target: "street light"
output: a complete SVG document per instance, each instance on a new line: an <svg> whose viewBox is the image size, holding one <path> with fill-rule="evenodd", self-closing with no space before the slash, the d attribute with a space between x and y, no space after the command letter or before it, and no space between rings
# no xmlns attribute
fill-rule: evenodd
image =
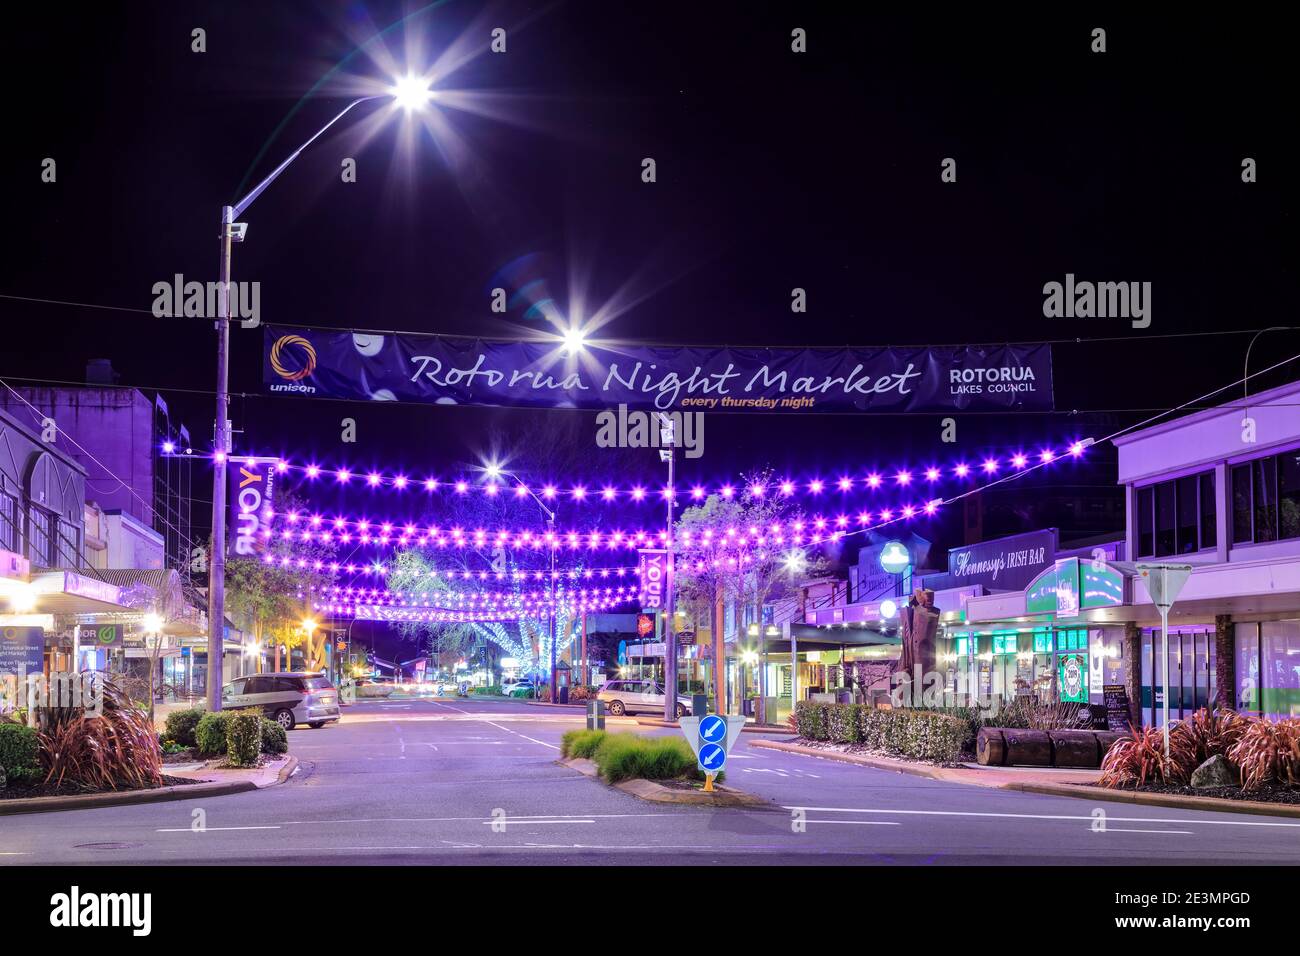
<svg viewBox="0 0 1300 956"><path fill-rule="evenodd" d="M219 237L219 267L217 331L217 376L214 463L212 514L212 551L209 562L208 702L211 711L220 711L223 679L224 625L224 593L226 478L226 459L230 452L229 391L229 297L232 243L244 240L247 225L235 221L294 161L301 153L354 108L366 102L392 98L402 107L411 110L428 103L433 95L426 82L420 83L408 76L395 81L388 93L360 97L350 102L288 157L236 204L222 207Z"/></svg>

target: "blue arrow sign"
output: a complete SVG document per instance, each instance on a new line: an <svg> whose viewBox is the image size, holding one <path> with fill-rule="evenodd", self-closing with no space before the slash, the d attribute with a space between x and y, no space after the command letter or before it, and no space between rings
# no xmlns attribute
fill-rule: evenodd
<svg viewBox="0 0 1300 956"><path fill-rule="evenodd" d="M706 772L711 773L718 773L724 768L726 760L726 753L722 746L708 742L700 748L698 759L700 768Z"/></svg>
<svg viewBox="0 0 1300 956"><path fill-rule="evenodd" d="M721 743L726 739L727 728L725 720L717 715L708 715L700 720L698 732L700 740L709 743Z"/></svg>

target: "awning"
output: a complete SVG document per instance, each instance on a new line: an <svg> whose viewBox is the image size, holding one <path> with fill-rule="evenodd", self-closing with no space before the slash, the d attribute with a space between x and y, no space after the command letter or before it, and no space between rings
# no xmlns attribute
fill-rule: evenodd
<svg viewBox="0 0 1300 956"><path fill-rule="evenodd" d="M122 604L122 592L120 588L110 583L81 575L75 572L66 570L34 572L30 580L31 589L36 599L36 611L40 613L71 614L135 613L136 609Z"/></svg>

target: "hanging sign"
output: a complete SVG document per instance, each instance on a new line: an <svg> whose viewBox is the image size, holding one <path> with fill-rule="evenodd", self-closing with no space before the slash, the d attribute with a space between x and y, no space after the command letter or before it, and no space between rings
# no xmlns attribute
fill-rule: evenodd
<svg viewBox="0 0 1300 956"><path fill-rule="evenodd" d="M726 412L877 412L1026 409L1052 410L1051 351L1047 344L900 348L690 348L625 345L607 349L594 342L571 351L558 339L522 342L424 334L339 331L267 325L264 333L263 381L269 393L340 399L493 406L609 409L621 405L637 409Z"/></svg>
<svg viewBox="0 0 1300 956"><path fill-rule="evenodd" d="M652 612L660 610L664 607L667 566L667 551L662 549L639 549L638 554L638 573L640 580L640 601L643 611Z"/></svg>
<svg viewBox="0 0 1300 956"><path fill-rule="evenodd" d="M267 515L273 508L274 469L269 464L232 461L227 465L231 470L230 552L237 556L252 556L263 549L266 541L261 532L269 522Z"/></svg>

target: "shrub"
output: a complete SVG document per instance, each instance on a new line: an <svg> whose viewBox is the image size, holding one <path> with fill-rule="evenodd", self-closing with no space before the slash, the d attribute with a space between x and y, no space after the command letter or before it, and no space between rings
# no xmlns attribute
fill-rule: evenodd
<svg viewBox="0 0 1300 956"><path fill-rule="evenodd" d="M1271 780L1287 787L1300 786L1300 719L1291 718L1278 721L1260 720L1251 721L1227 754L1228 760L1239 768L1243 790L1254 790Z"/></svg>
<svg viewBox="0 0 1300 956"><path fill-rule="evenodd" d="M1228 753L1240 740L1255 719L1226 708L1211 711L1203 707L1177 726L1186 733L1195 749L1198 765L1213 756L1220 755L1227 757Z"/></svg>
<svg viewBox="0 0 1300 956"><path fill-rule="evenodd" d="M606 735L606 731L578 729L565 732L562 737L561 753L563 757L584 758L592 758L597 748Z"/></svg>
<svg viewBox="0 0 1300 956"><path fill-rule="evenodd" d="M36 782L40 775L40 754L39 735L36 729L15 723L0 723L0 767L7 775L10 782L22 785Z"/></svg>
<svg viewBox="0 0 1300 956"><path fill-rule="evenodd" d="M970 723L960 717L928 710L903 708L887 710L874 710L863 706L860 712L861 740L870 747L909 758L942 762L952 762L958 760L967 747L970 736Z"/></svg>
<svg viewBox="0 0 1300 956"><path fill-rule="evenodd" d="M254 710L232 712L226 717L225 725L227 744L227 758L230 765L238 767L255 765L261 750L262 736L260 713Z"/></svg>
<svg viewBox="0 0 1300 956"><path fill-rule="evenodd" d="M696 758L688 743L679 737L642 737L630 733L606 734L595 749L594 758L601 776L609 783L636 778L653 780L672 779L698 775Z"/></svg>
<svg viewBox="0 0 1300 956"><path fill-rule="evenodd" d="M147 713L134 707L125 693L112 680L102 679L102 707L99 717L87 717L81 708L53 708L43 712L44 727L39 733L41 763L48 782L56 786L71 784L93 790L140 789L162 785L162 754L157 734Z"/></svg>
<svg viewBox="0 0 1300 956"><path fill-rule="evenodd" d="M484 695L501 696L502 689L500 685L491 685L484 687L477 687L472 689L471 693Z"/></svg>
<svg viewBox="0 0 1300 956"><path fill-rule="evenodd" d="M273 754L284 754L288 751L287 734L284 728L275 721L263 718L260 729L261 735L260 745L262 753Z"/></svg>
<svg viewBox="0 0 1300 956"><path fill-rule="evenodd" d="M198 707L182 710L174 711L166 717L164 732L164 738L170 740L187 747L196 746L195 733L195 728L206 712Z"/></svg>
<svg viewBox="0 0 1300 956"><path fill-rule="evenodd" d="M211 713L205 713L198 722L195 729L195 742L200 755L211 756L227 753L227 722L230 712L226 711Z"/></svg>
<svg viewBox="0 0 1300 956"><path fill-rule="evenodd" d="M1184 727L1180 724L1170 730L1170 757L1167 762L1164 756L1164 735L1159 727L1134 728L1129 736L1121 738L1111 745L1102 761L1100 784L1108 788L1139 787L1152 780L1165 784L1178 785L1187 783L1193 770L1199 765L1195 743Z"/></svg>
<svg viewBox="0 0 1300 956"><path fill-rule="evenodd" d="M584 701L594 696L594 693L587 686L578 685L570 688L569 697L569 701Z"/></svg>

